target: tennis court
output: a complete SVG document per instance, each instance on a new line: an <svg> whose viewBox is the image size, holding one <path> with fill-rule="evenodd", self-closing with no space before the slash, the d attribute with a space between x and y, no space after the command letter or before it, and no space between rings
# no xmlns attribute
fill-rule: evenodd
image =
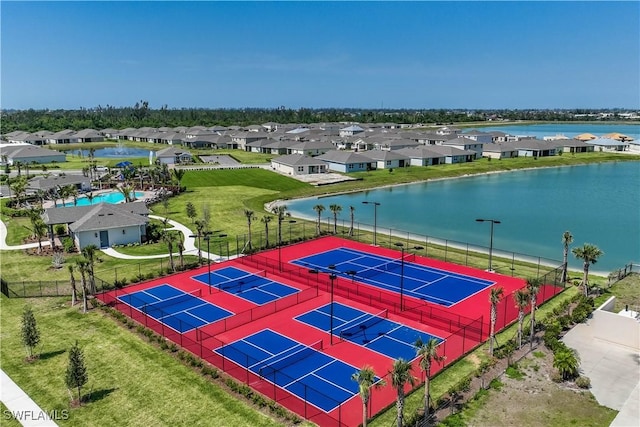
<svg viewBox="0 0 640 427"><path fill-rule="evenodd" d="M181 333L209 324L233 315L234 313L221 308L199 298L202 294L199 290L192 293L187 293L167 284L163 284L154 287L123 295L118 296L119 300L129 305Z"/></svg>
<svg viewBox="0 0 640 427"><path fill-rule="evenodd" d="M453 305L493 285L495 282L481 279L449 271L443 270L414 263L415 255L406 255L404 260L375 255L351 248L341 247L290 261L295 264L327 273L335 273L372 286L396 292L402 292L406 295L448 307ZM329 269L329 265L336 268Z"/></svg>
<svg viewBox="0 0 640 427"><path fill-rule="evenodd" d="M333 302L333 328L334 334L342 339L355 343L394 359L401 357L406 360L413 360L416 356L415 342L420 338L423 342L427 342L431 337L443 342L441 338L429 334L388 319L386 310L375 314L368 313L355 308ZM321 307L297 316L296 320L326 332L331 330L331 303Z"/></svg>
<svg viewBox="0 0 640 427"><path fill-rule="evenodd" d="M330 412L344 402L358 394L358 383L350 379L359 369L319 351L323 347L321 342L308 346L269 329L265 329L227 345L217 348L215 352L258 375L268 381L288 391L303 400L326 412Z"/></svg>
<svg viewBox="0 0 640 427"><path fill-rule="evenodd" d="M251 273L241 269L233 267L226 267L224 268L194 276L193 278L207 285L235 295L239 297L259 305L265 304L270 302L299 292L299 289L266 278L266 272L255 273Z"/></svg>

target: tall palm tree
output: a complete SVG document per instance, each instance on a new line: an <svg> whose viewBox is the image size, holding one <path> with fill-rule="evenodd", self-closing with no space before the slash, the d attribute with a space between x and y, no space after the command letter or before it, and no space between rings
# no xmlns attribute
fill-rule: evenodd
<svg viewBox="0 0 640 427"><path fill-rule="evenodd" d="M342 210L342 206L335 204L331 204L329 207L333 215L334 219L334 234L337 234L337 217Z"/></svg>
<svg viewBox="0 0 640 427"><path fill-rule="evenodd" d="M529 293L524 289L518 289L514 294L514 299L516 306L518 310L518 329L517 333L518 349L522 348L523 325L525 314L525 310L529 302Z"/></svg>
<svg viewBox="0 0 640 427"><path fill-rule="evenodd" d="M527 279L526 285L530 300L531 309L530 318L530 349L533 350L533 341L535 330L535 314L537 299L537 295L539 291L542 284L541 280L538 278Z"/></svg>
<svg viewBox="0 0 640 427"><path fill-rule="evenodd" d="M71 305L74 306L77 302L77 294L76 281L74 275L75 268L73 264L69 264L68 266L68 270L70 275L70 284L72 292L72 298Z"/></svg>
<svg viewBox="0 0 640 427"><path fill-rule="evenodd" d="M581 247L573 248L572 251L576 258L583 260L583 276L582 285L584 289L585 295L588 295L588 277L589 269L591 264L595 264L599 258L605 253L593 244L586 243Z"/></svg>
<svg viewBox="0 0 640 427"><path fill-rule="evenodd" d="M251 253L252 247L252 223L256 218L256 217L253 210L248 209L244 208L244 214L247 220L248 230L248 241L243 249L243 252L248 249Z"/></svg>
<svg viewBox="0 0 640 427"><path fill-rule="evenodd" d="M95 244L85 246L82 250L82 253L89 263L88 268L90 290L94 296L97 291L95 283L94 268L95 261L96 255L99 249Z"/></svg>
<svg viewBox="0 0 640 427"><path fill-rule="evenodd" d="M88 266L89 262L86 258L82 257L76 261L76 265L79 272L81 276L81 282L83 302L83 313L86 313L88 310L88 299L87 278L86 280L88 270Z"/></svg>
<svg viewBox="0 0 640 427"><path fill-rule="evenodd" d="M371 366L366 365L357 372L352 375L351 379L357 382L359 386L359 392L363 405L363 421L362 426L367 427L367 409L371 394L371 389L373 386L380 387L385 385L385 381L381 379L376 383L376 374Z"/></svg>
<svg viewBox="0 0 640 427"><path fill-rule="evenodd" d="M202 261L200 239L203 235L206 225L203 219L196 219L195 222L198 240L198 264L201 265Z"/></svg>
<svg viewBox="0 0 640 427"><path fill-rule="evenodd" d="M497 318L497 306L500 300L504 293L503 287L491 288L489 302L490 300L490 326L489 349L489 355L493 356L494 345L495 337L495 325Z"/></svg>
<svg viewBox="0 0 640 427"><path fill-rule="evenodd" d="M278 223L278 245L282 245L282 224L285 217L290 217L291 215L287 210L287 205L280 205L272 208L272 212L276 215Z"/></svg>
<svg viewBox="0 0 640 427"><path fill-rule="evenodd" d="M397 392L397 399L396 403L397 413L397 427L403 427L403 421L405 397L405 388L406 384L414 385L417 379L411 374L412 368L411 363L401 358L394 361L391 373L391 380L393 388L395 388Z"/></svg>
<svg viewBox="0 0 640 427"><path fill-rule="evenodd" d="M27 181L24 177L20 177L13 182L9 187L13 192L17 202L17 207L20 207L22 198L26 193Z"/></svg>
<svg viewBox="0 0 640 427"><path fill-rule="evenodd" d="M437 339L432 337L425 342L420 337L415 343L416 353L420 360L420 368L425 374L424 399L424 410L425 422L428 421L430 408L430 387L431 369L433 362L440 363L444 362L446 357L437 353L439 343Z"/></svg>
<svg viewBox="0 0 640 427"><path fill-rule="evenodd" d="M350 212L350 227L348 232L348 236L353 236L354 232L354 224L355 208L354 206L350 206L349 208Z"/></svg>
<svg viewBox="0 0 640 427"><path fill-rule="evenodd" d="M185 241L183 233L179 232L178 232L174 234L176 239L176 243L179 255L180 271L184 270L184 254L185 244L184 246Z"/></svg>
<svg viewBox="0 0 640 427"><path fill-rule="evenodd" d="M33 233L34 231L34 236L38 242L38 254L42 253L42 241L44 237L46 237L48 231L48 227L42 219L43 218L38 218L34 224Z"/></svg>
<svg viewBox="0 0 640 427"><path fill-rule="evenodd" d="M568 258L569 246L573 241L573 237L570 231L565 231L562 236L563 250L563 263L562 280L562 284L567 282Z"/></svg>
<svg viewBox="0 0 640 427"><path fill-rule="evenodd" d="M185 174L185 170L175 168L172 170L173 176L177 182L179 187L181 186L181 181L183 178Z"/></svg>
<svg viewBox="0 0 640 427"><path fill-rule="evenodd" d="M268 215L263 215L262 219L261 217L261 221L265 226L265 247L269 247L269 223L273 218L272 216Z"/></svg>
<svg viewBox="0 0 640 427"><path fill-rule="evenodd" d="M320 204L316 204L313 208L317 213L318 217L316 225L316 234L319 236L321 233L321 215L322 213L325 209L324 205Z"/></svg>

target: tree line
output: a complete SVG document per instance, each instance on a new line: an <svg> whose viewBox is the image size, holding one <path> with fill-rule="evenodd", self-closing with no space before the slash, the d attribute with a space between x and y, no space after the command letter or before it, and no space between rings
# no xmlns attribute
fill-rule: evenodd
<svg viewBox="0 0 640 427"><path fill-rule="evenodd" d="M595 114L603 112L613 113L605 120L621 120L617 114L625 110L509 110L504 109L490 110L444 109L368 109L334 108L321 109L305 108L294 109L283 106L272 108L211 109L205 108L170 108L166 105L153 109L147 101L139 101L134 106L118 107L110 105L76 109L12 110L4 110L0 112L3 134L18 130L32 132L43 130L55 132L66 129L116 129L148 127L207 126L243 126L268 122L285 123L311 123L334 122L431 124L444 124L496 120L579 121L574 115Z"/></svg>

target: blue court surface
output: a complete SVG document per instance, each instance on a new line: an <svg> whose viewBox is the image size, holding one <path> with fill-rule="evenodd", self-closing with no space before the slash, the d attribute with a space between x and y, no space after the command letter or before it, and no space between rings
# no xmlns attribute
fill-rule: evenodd
<svg viewBox="0 0 640 427"><path fill-rule="evenodd" d="M300 290L266 278L266 272L260 274L252 273L233 267L226 267L211 272L210 278L208 272L193 277L204 284L209 285L260 305L291 295L300 291Z"/></svg>
<svg viewBox="0 0 640 427"><path fill-rule="evenodd" d="M219 354L297 396L301 399L325 411L329 412L358 393L358 383L350 379L359 369L352 366L319 351L311 346L307 346L271 330L266 329L214 350Z"/></svg>
<svg viewBox="0 0 640 427"><path fill-rule="evenodd" d="M190 294L166 284L119 296L118 299L179 332L183 333L233 315L233 313L218 307L199 298L195 294Z"/></svg>
<svg viewBox="0 0 640 427"><path fill-rule="evenodd" d="M432 337L441 342L441 338L387 319L383 313L375 314L368 313L342 304L333 302L333 325L334 335L372 350L394 359L401 357L411 362L416 356L415 342L420 338L425 343ZM294 319L329 333L331 326L331 319L330 315L331 303L298 316Z"/></svg>
<svg viewBox="0 0 640 427"><path fill-rule="evenodd" d="M295 264L325 272L333 271L338 274L363 283L399 293L402 286L404 295L420 299L445 306L451 306L484 289L494 284L494 282L409 262L406 255L404 263L399 259L394 259L342 247L291 261ZM329 265L335 266L335 270L328 270Z"/></svg>

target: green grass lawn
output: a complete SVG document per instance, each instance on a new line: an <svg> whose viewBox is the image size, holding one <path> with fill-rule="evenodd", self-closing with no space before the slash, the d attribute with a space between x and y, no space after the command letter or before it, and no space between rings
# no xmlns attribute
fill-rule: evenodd
<svg viewBox="0 0 640 427"><path fill-rule="evenodd" d="M609 288L603 288L602 293L596 300L596 308L612 296L616 296L616 302L614 310L616 312L624 310L627 305L630 310L639 311L640 305L640 274L636 272L619 281Z"/></svg>
<svg viewBox="0 0 640 427"><path fill-rule="evenodd" d="M282 425L273 419L255 410L229 394L216 383L209 382L168 353L155 347L121 326L97 309L83 315L77 307L69 308L67 298L11 299L2 296L0 302L2 306L1 331L2 346L0 353L2 368L45 411L70 409L69 419L57 421L61 426L170 426L177 425L210 426L271 426ZM92 396L91 401L79 408L69 408L69 393L65 385L64 376L68 360L67 351L76 340L84 351L89 381L83 392ZM26 353L20 341L20 318L25 303L32 306L41 335L41 343L37 349L40 359L32 363L24 362Z"/></svg>

